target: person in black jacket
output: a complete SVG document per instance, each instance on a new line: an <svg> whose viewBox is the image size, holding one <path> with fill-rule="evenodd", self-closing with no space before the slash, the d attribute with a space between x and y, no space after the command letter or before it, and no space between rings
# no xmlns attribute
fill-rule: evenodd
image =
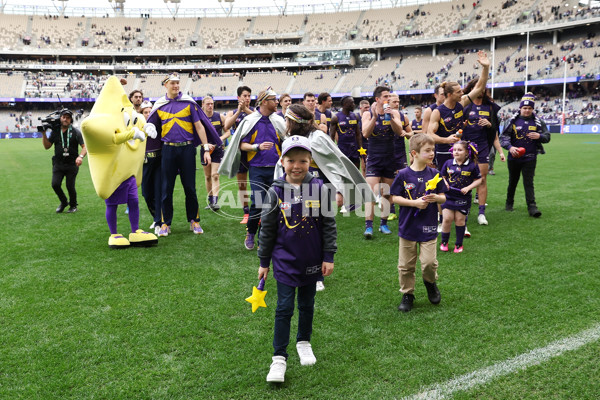
<svg viewBox="0 0 600 400"><path fill-rule="evenodd" d="M505 208L508 212L513 210L515 192L521 173L523 177L523 182L529 215L538 219L542 214L537 207L534 190L534 177L538 153L545 154L542 144L550 142L550 134L544 122L535 116L534 112L535 98L533 94L527 92L520 102L520 111L507 124L501 136L501 146L509 151L508 161L509 179Z"/></svg>
<svg viewBox="0 0 600 400"><path fill-rule="evenodd" d="M75 187L75 183L79 168L83 160L87 153L81 132L76 128L72 126L73 120L73 112L67 109L63 109L60 114L60 126L48 130L42 137L43 145L46 150L54 145L55 149L55 154L52 159L53 164L52 175L52 187L57 195L61 203L55 211L60 214L69 205L68 213L72 213L77 211L77 195ZM66 176L66 187L69 194L69 201L62 189L62 181ZM81 145L81 152L77 151Z"/></svg>

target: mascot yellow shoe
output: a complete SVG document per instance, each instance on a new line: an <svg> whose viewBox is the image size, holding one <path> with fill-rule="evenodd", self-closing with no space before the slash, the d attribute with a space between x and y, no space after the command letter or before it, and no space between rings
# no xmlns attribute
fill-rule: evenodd
<svg viewBox="0 0 600 400"><path fill-rule="evenodd" d="M157 236L152 233L146 232L140 229L136 231L129 234L129 241L132 246L137 247L149 247L157 244L158 240Z"/></svg>
<svg viewBox="0 0 600 400"><path fill-rule="evenodd" d="M115 249L121 249L126 248L130 246L130 241L126 239L126 238L119 234L112 234L109 238L108 243L109 247Z"/></svg>
<svg viewBox="0 0 600 400"><path fill-rule="evenodd" d="M147 124L143 116L135 111L119 79L112 75L105 83L89 115L81 124L81 130L88 153L89 159L89 168L96 193L106 202L106 217L111 235L109 242L111 249L111 239L115 244L117 240L124 243L117 235L117 205L122 204L127 204L130 210L129 217L132 234L137 238L139 227L138 187L141 182L143 164L145 153L145 143L146 135L156 136L156 128L151 124ZM124 242L128 240L123 237Z"/></svg>

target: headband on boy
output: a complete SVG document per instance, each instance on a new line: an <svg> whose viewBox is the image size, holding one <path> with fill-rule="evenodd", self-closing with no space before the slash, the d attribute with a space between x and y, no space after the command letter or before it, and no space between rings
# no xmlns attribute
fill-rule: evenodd
<svg viewBox="0 0 600 400"><path fill-rule="evenodd" d="M271 86L269 86L263 93L259 94L259 96L257 99L257 103L255 104L260 105L267 97L272 96L277 97L277 95L275 91L273 90Z"/></svg>
<svg viewBox="0 0 600 400"><path fill-rule="evenodd" d="M286 109L285 118L288 118L296 122L301 124L305 124L310 123L310 120L304 119L299 116L290 110L290 108Z"/></svg>

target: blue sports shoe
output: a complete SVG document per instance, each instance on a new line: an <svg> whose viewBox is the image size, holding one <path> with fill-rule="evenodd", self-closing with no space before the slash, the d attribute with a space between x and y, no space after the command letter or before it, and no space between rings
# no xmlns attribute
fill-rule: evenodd
<svg viewBox="0 0 600 400"><path fill-rule="evenodd" d="M373 228L371 227L367 227L365 230L363 236L364 234L365 239L372 239L373 233Z"/></svg>
<svg viewBox="0 0 600 400"><path fill-rule="evenodd" d="M388 226L386 225L382 225L379 227L379 231L384 234L387 235L392 233Z"/></svg>

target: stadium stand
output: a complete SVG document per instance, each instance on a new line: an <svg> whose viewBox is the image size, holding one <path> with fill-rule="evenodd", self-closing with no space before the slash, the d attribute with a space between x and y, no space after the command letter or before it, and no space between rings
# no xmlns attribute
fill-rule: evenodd
<svg viewBox="0 0 600 400"><path fill-rule="evenodd" d="M274 72L248 72L243 79L243 85L247 86L253 89L257 94L260 89L270 86L278 93L285 93L292 80L292 74L285 72L280 72L276 71Z"/></svg>
<svg viewBox="0 0 600 400"><path fill-rule="evenodd" d="M25 81L25 74L18 72L9 72L7 73L0 73L0 97L19 97L23 96L23 85Z"/></svg>
<svg viewBox="0 0 600 400"><path fill-rule="evenodd" d="M329 14L314 14L309 16L305 26L306 34L303 43L310 46L321 45L337 45L351 39L352 31L355 30L358 35L358 27L360 12L347 12L345 13L338 13L333 15Z"/></svg>
<svg viewBox="0 0 600 400"><path fill-rule="evenodd" d="M22 15L0 14L0 97L37 99L59 95L63 98L94 99L110 74L127 78L126 92L140 88L148 98L160 97L165 93L160 83L167 71L180 71L182 91L196 97L211 94L225 98L235 98L235 90L239 84L249 85L255 93L270 84L278 93L289 92L297 96L307 92L353 93L356 97L371 92L377 84L388 84L395 90L430 90L443 80L454 80L463 84L479 74L473 51L490 48L493 33L497 33L494 72L494 83L523 83L527 61L530 80L562 78L566 59L568 77L584 83L586 91L583 95L571 87L567 111L571 118L597 119L599 97L589 88L600 73L600 42L595 36L600 24L600 8L567 6L559 0L455 0L445 2L380 9L326 13L291 14L284 16L189 17L147 18ZM536 95L544 92L543 110L555 117L563 103L556 103L559 83L547 95L541 86L535 86ZM519 96L507 89L496 93L496 97L511 93L503 102L510 111ZM429 101L419 97L411 97L405 110L412 114L414 105ZM526 36L521 34L530 28L529 60L526 60ZM16 125L15 117L9 117L5 126ZM292 37L295 41L284 43L278 39ZM565 26L565 22L574 23L574 27Z"/></svg>

